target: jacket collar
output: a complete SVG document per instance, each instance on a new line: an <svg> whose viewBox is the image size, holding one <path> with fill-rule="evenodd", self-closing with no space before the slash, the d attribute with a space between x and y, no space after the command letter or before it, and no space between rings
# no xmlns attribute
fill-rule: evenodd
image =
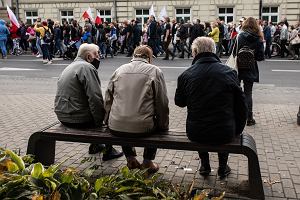
<svg viewBox="0 0 300 200"><path fill-rule="evenodd" d="M196 63L200 63L215 62L221 62L219 58L216 55L216 54L208 52L206 52L198 54L194 59L193 58L192 65Z"/></svg>
<svg viewBox="0 0 300 200"><path fill-rule="evenodd" d="M131 62L138 61L144 62L148 64L149 64L148 60L147 60L143 58L134 57L131 61Z"/></svg>

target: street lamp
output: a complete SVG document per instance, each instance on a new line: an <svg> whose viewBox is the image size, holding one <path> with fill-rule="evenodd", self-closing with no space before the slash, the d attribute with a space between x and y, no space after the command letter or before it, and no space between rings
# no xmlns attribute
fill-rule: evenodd
<svg viewBox="0 0 300 200"><path fill-rule="evenodd" d="M262 0L259 0L259 19L262 19Z"/></svg>

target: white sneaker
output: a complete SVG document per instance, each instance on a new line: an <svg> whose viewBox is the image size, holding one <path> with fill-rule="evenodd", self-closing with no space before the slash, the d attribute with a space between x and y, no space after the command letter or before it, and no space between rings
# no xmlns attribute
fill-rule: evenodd
<svg viewBox="0 0 300 200"><path fill-rule="evenodd" d="M48 61L47 64L52 64L52 61Z"/></svg>
<svg viewBox="0 0 300 200"><path fill-rule="evenodd" d="M43 60L43 64L46 64L48 61L47 60Z"/></svg>
<svg viewBox="0 0 300 200"><path fill-rule="evenodd" d="M38 58L43 57L43 55L38 54L36 57Z"/></svg>

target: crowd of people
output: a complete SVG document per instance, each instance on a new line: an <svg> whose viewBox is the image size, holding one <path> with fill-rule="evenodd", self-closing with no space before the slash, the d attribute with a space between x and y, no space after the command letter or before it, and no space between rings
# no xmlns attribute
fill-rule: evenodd
<svg viewBox="0 0 300 200"><path fill-rule="evenodd" d="M198 19L186 22L182 19L178 22L167 17L161 20L156 20L154 16L149 16L148 21L141 27L139 20L126 20L121 23L113 22L104 22L100 24L95 24L89 19L84 19L84 24L82 27L76 20L72 20L70 23L66 20L62 20L62 24L58 21L55 22L50 19L43 21L39 17L33 25L25 24L21 21L19 29L4 20L0 20L0 45L3 58L7 58L7 51L15 55L19 55L30 48L31 53L39 57L43 57L43 62L51 65L53 56L64 57L70 59L74 59L81 43L93 43L99 46L101 53L101 58L105 58L109 54L112 58L120 53L131 57L135 48L141 44L148 44L153 50L154 57L164 55L164 60L174 59L175 55L182 58L191 56L191 45L195 38L202 36L212 37L216 45L218 57L230 55L236 37L240 32L242 25L246 18L241 18L238 24L230 23L226 23L222 20L218 19L213 22L202 22ZM277 54L283 57L289 56L293 59L299 59L299 49L300 43L299 38L300 30L299 23L291 26L285 18L279 23L270 22L259 20L257 22L263 34L263 39L265 46L265 52L266 58L271 58L272 54Z"/></svg>

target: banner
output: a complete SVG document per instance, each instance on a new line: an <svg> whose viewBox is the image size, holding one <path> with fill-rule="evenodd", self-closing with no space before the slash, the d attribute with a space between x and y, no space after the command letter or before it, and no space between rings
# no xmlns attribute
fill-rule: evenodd
<svg viewBox="0 0 300 200"><path fill-rule="evenodd" d="M20 25L15 15L9 7L7 4L7 10L8 16L13 26L16 26L18 29L20 26Z"/></svg>

